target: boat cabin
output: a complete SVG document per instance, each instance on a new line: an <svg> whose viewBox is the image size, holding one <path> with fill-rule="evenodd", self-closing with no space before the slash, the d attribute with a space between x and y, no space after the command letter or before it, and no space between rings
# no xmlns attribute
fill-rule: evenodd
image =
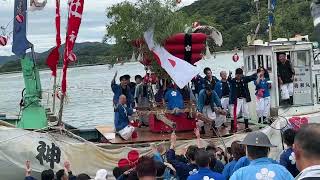
<svg viewBox="0 0 320 180"><path fill-rule="evenodd" d="M271 116L297 116L303 113L308 114L319 111L320 97L320 58L318 57L319 53L314 48L314 44L311 42L303 42L291 41L285 40L287 41L273 41L269 43L261 43L244 48L243 52L244 62L244 71L247 76L257 72L258 67L264 67L269 73L271 85L270 93L271 95ZM289 60L295 72L293 83L293 101L292 105L284 105L281 100L281 93L277 74L282 70L278 68L279 59L278 61L278 55L285 53L287 60ZM252 82L250 85L251 96L255 96L255 88ZM255 98L252 98L253 100L252 106L255 106Z"/></svg>

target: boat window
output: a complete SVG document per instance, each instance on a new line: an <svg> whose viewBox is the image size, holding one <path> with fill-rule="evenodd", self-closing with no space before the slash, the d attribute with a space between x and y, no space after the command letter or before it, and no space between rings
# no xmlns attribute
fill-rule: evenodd
<svg viewBox="0 0 320 180"><path fill-rule="evenodd" d="M247 56L246 60L247 58L247 63L246 61L247 64L247 68L249 72L251 69L251 67L250 56Z"/></svg>
<svg viewBox="0 0 320 180"><path fill-rule="evenodd" d="M256 70L257 68L256 60L254 55L251 56L252 64L252 70Z"/></svg>
<svg viewBox="0 0 320 180"><path fill-rule="evenodd" d="M313 60L314 58L314 63L315 65L319 65L320 63L320 53L318 49L314 49L313 52L314 55Z"/></svg>
<svg viewBox="0 0 320 180"><path fill-rule="evenodd" d="M258 55L258 67L264 67L263 55Z"/></svg>
<svg viewBox="0 0 320 180"><path fill-rule="evenodd" d="M267 70L271 70L272 69L271 60L271 56L267 55L266 55L266 68Z"/></svg>
<svg viewBox="0 0 320 180"><path fill-rule="evenodd" d="M309 51L295 51L294 53L293 51L294 61L294 66L298 67L301 66L309 66L310 64L310 55Z"/></svg>

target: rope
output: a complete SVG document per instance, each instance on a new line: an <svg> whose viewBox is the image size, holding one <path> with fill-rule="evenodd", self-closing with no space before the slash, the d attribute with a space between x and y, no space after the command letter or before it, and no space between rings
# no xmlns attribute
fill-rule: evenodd
<svg viewBox="0 0 320 180"><path fill-rule="evenodd" d="M10 141L14 139L19 138L23 136L25 136L32 133L41 131L47 129L48 129L54 126L55 125L50 125L52 126L47 126L43 128L34 130L32 131L30 131L21 135L15 136L11 138L1 141L0 140L0 144L3 143Z"/></svg>

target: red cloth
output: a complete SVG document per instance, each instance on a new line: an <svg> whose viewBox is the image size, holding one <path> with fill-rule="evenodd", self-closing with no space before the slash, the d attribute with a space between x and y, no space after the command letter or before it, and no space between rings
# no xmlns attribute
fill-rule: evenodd
<svg viewBox="0 0 320 180"><path fill-rule="evenodd" d="M307 117L291 117L289 120L289 122L294 130L297 131L301 128L301 126L305 125L309 123L309 121Z"/></svg>
<svg viewBox="0 0 320 180"><path fill-rule="evenodd" d="M233 121L234 124L233 125L234 129L233 129L235 133L237 130L237 99L234 104L233 113L234 123Z"/></svg>
<svg viewBox="0 0 320 180"><path fill-rule="evenodd" d="M67 74L67 70L69 62L69 56L73 53L73 49L78 33L82 18L82 15L84 7L84 0L73 0L69 1L69 11L68 22L65 47L64 54L63 70L62 85L62 91L65 95L66 90L67 82L66 84L67 78L66 80Z"/></svg>
<svg viewBox="0 0 320 180"><path fill-rule="evenodd" d="M54 76L56 77L57 66L59 59L60 55L59 53L59 49L61 45L60 28L60 0L56 0L56 16L55 20L56 30L56 46L50 53L46 61L46 62L48 66L51 70L52 72L52 76Z"/></svg>

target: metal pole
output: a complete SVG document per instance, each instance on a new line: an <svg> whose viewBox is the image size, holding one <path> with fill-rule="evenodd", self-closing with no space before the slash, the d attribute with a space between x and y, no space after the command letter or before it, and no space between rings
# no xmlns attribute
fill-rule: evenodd
<svg viewBox="0 0 320 180"><path fill-rule="evenodd" d="M52 111L54 115L55 113L55 107L56 93L56 83L57 79L55 75L54 77L53 92L53 100Z"/></svg>
<svg viewBox="0 0 320 180"><path fill-rule="evenodd" d="M270 25L269 28L269 42L273 41L272 40L272 25Z"/></svg>
<svg viewBox="0 0 320 180"><path fill-rule="evenodd" d="M269 42L273 41L272 40L272 25L269 21ZM268 8L269 16L272 12L273 14L271 7L271 0L268 0Z"/></svg>

